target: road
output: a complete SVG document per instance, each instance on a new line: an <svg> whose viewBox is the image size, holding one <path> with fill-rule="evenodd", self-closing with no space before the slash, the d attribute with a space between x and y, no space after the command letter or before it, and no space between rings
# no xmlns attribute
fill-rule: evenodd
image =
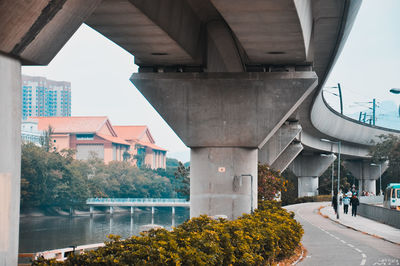
<svg viewBox="0 0 400 266"><path fill-rule="evenodd" d="M363 265L400 265L400 246L356 231L343 226L319 215L318 210L319 207L327 203L309 203L287 206L286 209L295 212L295 217L303 226L305 232L302 242L308 252L304 260L297 265L338 265L342 266Z"/></svg>

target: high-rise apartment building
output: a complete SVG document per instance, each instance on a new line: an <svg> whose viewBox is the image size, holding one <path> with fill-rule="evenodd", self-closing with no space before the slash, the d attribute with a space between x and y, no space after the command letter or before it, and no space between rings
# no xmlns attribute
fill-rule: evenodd
<svg viewBox="0 0 400 266"><path fill-rule="evenodd" d="M35 77L22 75L22 117L24 120L29 117L39 117L62 116L71 116L71 82L49 80L43 77Z"/></svg>

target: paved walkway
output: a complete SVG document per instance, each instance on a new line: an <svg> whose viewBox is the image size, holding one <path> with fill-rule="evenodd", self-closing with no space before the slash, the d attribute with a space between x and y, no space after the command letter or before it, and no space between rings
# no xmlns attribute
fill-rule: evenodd
<svg viewBox="0 0 400 266"><path fill-rule="evenodd" d="M340 206L339 220L337 219L333 209L330 204L325 202L326 203L321 203L321 206L327 206L320 210L321 214L327 216L332 220L350 228L387 240L400 245L400 229L395 228L382 223L371 220L358 215L354 218L351 214L351 207L350 205L348 214L344 214L343 209L343 205Z"/></svg>

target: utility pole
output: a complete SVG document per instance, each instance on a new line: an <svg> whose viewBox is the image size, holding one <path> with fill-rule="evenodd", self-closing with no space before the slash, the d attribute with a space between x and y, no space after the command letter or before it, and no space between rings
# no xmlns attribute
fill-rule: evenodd
<svg viewBox="0 0 400 266"><path fill-rule="evenodd" d="M372 120L372 124L375 125L376 115L376 100L374 97L372 104L373 102L373 107L372 109L373 113Z"/></svg>
<svg viewBox="0 0 400 266"><path fill-rule="evenodd" d="M343 106L342 93L340 83L338 83L339 98L340 100L340 112L343 116Z"/></svg>

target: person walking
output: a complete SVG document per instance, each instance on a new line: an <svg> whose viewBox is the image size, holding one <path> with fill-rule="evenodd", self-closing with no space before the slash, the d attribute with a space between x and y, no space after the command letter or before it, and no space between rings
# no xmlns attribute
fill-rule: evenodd
<svg viewBox="0 0 400 266"><path fill-rule="evenodd" d="M349 205L350 203L350 199L346 193L343 199L344 213L347 214L348 212Z"/></svg>
<svg viewBox="0 0 400 266"><path fill-rule="evenodd" d="M356 217L357 213L357 208L359 204L359 200L356 195L352 195L354 196L351 199L350 204L352 207L352 216Z"/></svg>
<svg viewBox="0 0 400 266"><path fill-rule="evenodd" d="M335 214L337 214L337 210L338 206L337 201L337 195L335 194L332 199L332 206L335 212Z"/></svg>

